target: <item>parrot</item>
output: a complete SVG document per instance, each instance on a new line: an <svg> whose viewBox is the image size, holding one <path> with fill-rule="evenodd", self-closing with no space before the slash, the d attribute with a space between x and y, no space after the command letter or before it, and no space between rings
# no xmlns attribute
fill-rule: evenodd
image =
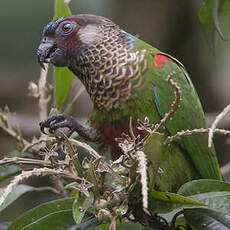
<svg viewBox="0 0 230 230"><path fill-rule="evenodd" d="M146 116L153 125L159 123L169 110L174 98L174 90L167 80L168 76L173 73L173 80L181 90L182 98L180 105L171 119L167 122L164 132L165 137L174 135L181 130L191 130L201 128L207 128L203 108L192 82L184 66L175 58L163 52L121 29L118 25L105 17L87 14L79 14L60 18L49 23L44 28L41 42L37 50L38 61L44 69L44 63L50 63L58 67L66 67L78 77L85 87L93 103L93 108L89 116L88 125L82 125L69 115L58 113L49 116L45 120L40 122L40 130L45 133L45 129L49 129L49 132L53 132L59 128L68 127L70 136L74 131L87 140L96 141L110 147L113 160L118 158L122 153L115 139L128 132L131 118L133 130L136 135L140 134L138 127L138 120L144 120ZM163 149L164 153L158 153L162 150L152 148L148 149L148 154L163 154L159 164L162 171L157 180L155 188L161 191L175 192L183 183L200 178L222 180L219 165L214 146L208 147L208 134L195 134L182 137Z"/></svg>

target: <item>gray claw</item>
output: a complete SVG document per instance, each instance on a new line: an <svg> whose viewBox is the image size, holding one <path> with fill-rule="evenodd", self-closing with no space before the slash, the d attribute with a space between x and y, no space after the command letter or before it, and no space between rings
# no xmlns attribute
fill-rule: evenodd
<svg viewBox="0 0 230 230"><path fill-rule="evenodd" d="M40 129L41 132L47 135L49 135L45 132L45 128L48 127L46 123L43 121L39 123Z"/></svg>

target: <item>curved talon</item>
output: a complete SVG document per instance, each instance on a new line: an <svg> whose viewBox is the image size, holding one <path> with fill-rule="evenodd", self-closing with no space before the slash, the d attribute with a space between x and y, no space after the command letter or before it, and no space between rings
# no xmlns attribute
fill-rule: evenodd
<svg viewBox="0 0 230 230"><path fill-rule="evenodd" d="M75 131L72 127L66 134L67 137L70 137L73 133Z"/></svg>
<svg viewBox="0 0 230 230"><path fill-rule="evenodd" d="M65 128L66 127L70 129L72 128L70 127L72 127L70 122L68 120L66 121L62 121L58 123L52 123L49 128L49 132L53 133L56 129L61 128Z"/></svg>
<svg viewBox="0 0 230 230"><path fill-rule="evenodd" d="M51 115L46 119L45 120L40 122L39 124L41 132L47 135L49 134L45 132L45 128L48 128L50 134L51 133L55 133L53 132L59 128L64 128L66 127L70 129L67 134L69 138L74 131L74 128L73 128L76 121L70 116L63 114L54 114L52 115Z"/></svg>
<svg viewBox="0 0 230 230"><path fill-rule="evenodd" d="M44 131L44 127L40 127L40 131L44 134L47 135L49 134Z"/></svg>
<svg viewBox="0 0 230 230"><path fill-rule="evenodd" d="M97 140L99 139L99 135L95 129L93 128L85 127L80 124L72 117L68 115L62 114L53 114L43 121L42 121L39 123L41 132L47 135L49 135L45 132L45 128L47 128L50 133L52 133L59 128L65 128L65 127L69 129L66 134L69 138L71 136L74 131L75 131L82 137L92 141Z"/></svg>
<svg viewBox="0 0 230 230"><path fill-rule="evenodd" d="M48 135L45 131L44 129L47 127L45 122L43 121L39 123L40 129L41 132L47 135Z"/></svg>

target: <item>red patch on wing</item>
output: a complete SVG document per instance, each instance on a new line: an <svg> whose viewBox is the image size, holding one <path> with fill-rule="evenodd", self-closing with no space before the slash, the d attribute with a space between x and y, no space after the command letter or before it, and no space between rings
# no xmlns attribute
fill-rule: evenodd
<svg viewBox="0 0 230 230"><path fill-rule="evenodd" d="M158 55L155 55L154 59L154 63L157 68L162 68L163 66L162 61L167 62L168 62L168 58L165 56L161 54L156 54Z"/></svg>

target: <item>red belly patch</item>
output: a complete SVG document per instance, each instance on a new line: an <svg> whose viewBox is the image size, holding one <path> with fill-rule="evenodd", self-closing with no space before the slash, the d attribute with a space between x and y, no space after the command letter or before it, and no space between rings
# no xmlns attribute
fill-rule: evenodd
<svg viewBox="0 0 230 230"><path fill-rule="evenodd" d="M117 138L121 137L121 134L124 133L129 134L129 121L119 121L111 124L107 123L104 124L96 128L99 129L101 131L102 135L101 141L105 144L110 146L111 148L112 153L112 157L114 160L120 157L122 153L122 152L118 144L115 140L115 138ZM144 133L137 129L137 124L133 124L133 131L135 135L139 134L144 135L142 134Z"/></svg>

